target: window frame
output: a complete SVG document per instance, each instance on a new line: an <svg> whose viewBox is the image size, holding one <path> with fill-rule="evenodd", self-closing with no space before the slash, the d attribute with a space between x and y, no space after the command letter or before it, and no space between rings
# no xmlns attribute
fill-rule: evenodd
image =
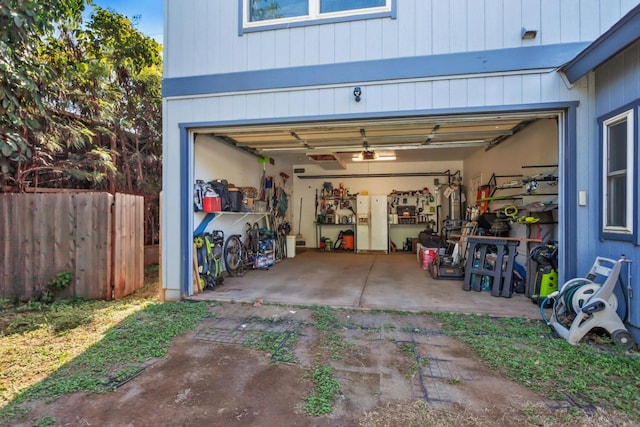
<svg viewBox="0 0 640 427"><path fill-rule="evenodd" d="M326 13L320 13L320 0L307 0L309 5L309 14L302 16L266 20L251 22L249 19L249 4L250 0L239 0L239 35L245 33L271 30L285 28L291 28L340 22L379 18L388 18L395 19L397 14L397 0L385 0L385 6L350 10Z"/></svg>
<svg viewBox="0 0 640 427"><path fill-rule="evenodd" d="M626 106L599 118L600 137L601 169L600 174L601 178L600 187L601 207L600 218L601 239L606 240L612 240L635 241L637 233L637 220L634 214L637 210L636 184L637 162L635 158L636 144L638 137L637 126L638 104ZM609 209L608 197L609 193L608 180L610 176L608 159L609 147L609 128L624 121L626 121L627 138L626 155L627 160L626 169L626 203L625 226L613 226L607 224Z"/></svg>

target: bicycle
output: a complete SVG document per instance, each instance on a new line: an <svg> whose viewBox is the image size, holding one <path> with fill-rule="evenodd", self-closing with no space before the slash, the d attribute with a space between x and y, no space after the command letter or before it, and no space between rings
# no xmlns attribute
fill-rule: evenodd
<svg viewBox="0 0 640 427"><path fill-rule="evenodd" d="M227 273L231 276L242 276L250 269L259 269L268 268L272 266L275 260L274 239L274 232L270 229L268 223L266 228L259 228L257 223L252 224L247 223L245 227L245 237L243 242L242 236L238 234L231 235L224 244L224 257Z"/></svg>
<svg viewBox="0 0 640 427"><path fill-rule="evenodd" d="M229 275L233 277L239 277L244 275L248 269L253 268L255 259L255 255L258 251L257 234L258 227L257 223L252 224L247 223L245 227L245 241L243 242L241 235L237 234L230 235L225 242L223 251L226 270Z"/></svg>

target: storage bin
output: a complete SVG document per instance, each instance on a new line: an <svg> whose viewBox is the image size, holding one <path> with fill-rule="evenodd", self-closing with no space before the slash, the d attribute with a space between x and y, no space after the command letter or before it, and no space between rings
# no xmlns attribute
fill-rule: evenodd
<svg viewBox="0 0 640 427"><path fill-rule="evenodd" d="M242 212L243 208L242 203L243 195L239 188L229 188L230 204L230 212Z"/></svg>
<svg viewBox="0 0 640 427"><path fill-rule="evenodd" d="M220 197L216 196L204 196L203 199L203 211L209 213L216 212L220 212L221 210L221 201Z"/></svg>
<svg viewBox="0 0 640 427"><path fill-rule="evenodd" d="M263 213L267 211L267 206L266 201L258 200L254 200L254 211L259 213Z"/></svg>
<svg viewBox="0 0 640 427"><path fill-rule="evenodd" d="M296 236L294 235L287 235L286 238L286 242L287 258L291 258L295 257L296 253Z"/></svg>

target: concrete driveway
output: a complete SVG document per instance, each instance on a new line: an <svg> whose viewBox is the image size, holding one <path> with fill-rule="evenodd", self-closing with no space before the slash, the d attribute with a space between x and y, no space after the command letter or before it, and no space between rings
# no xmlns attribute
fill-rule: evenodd
<svg viewBox="0 0 640 427"><path fill-rule="evenodd" d="M522 294L513 294L511 298L494 297L488 292L463 291L463 280L434 280L427 271L422 269L415 254L358 254L339 252L323 252L308 250L297 253L295 257L286 259L267 270L252 270L242 277L225 277L223 286L195 295L188 299L245 302L254 302L261 299L266 303L298 305L325 305L344 308L400 310L411 311L456 312L486 314L501 317L519 317L540 318L539 308Z"/></svg>

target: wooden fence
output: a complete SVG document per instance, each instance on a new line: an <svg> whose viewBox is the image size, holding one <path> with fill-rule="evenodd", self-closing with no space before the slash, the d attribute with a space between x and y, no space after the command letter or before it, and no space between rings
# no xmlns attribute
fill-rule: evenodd
<svg viewBox="0 0 640 427"><path fill-rule="evenodd" d="M116 299L129 294L143 286L144 251L143 220L144 216L143 197L131 195L87 192L75 193L63 193L0 194L0 298L37 298L51 280L60 272L69 271L73 277L71 286L59 294L62 298L78 297L89 299Z"/></svg>

